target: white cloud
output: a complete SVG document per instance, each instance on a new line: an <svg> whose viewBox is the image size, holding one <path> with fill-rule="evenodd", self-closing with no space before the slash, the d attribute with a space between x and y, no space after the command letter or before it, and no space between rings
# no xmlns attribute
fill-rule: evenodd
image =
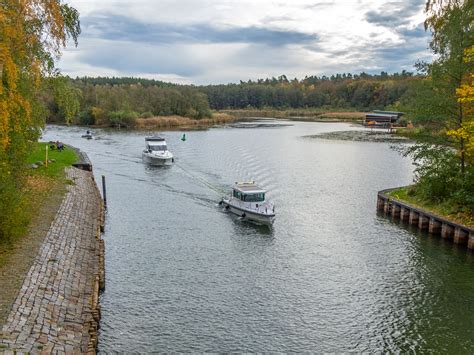
<svg viewBox="0 0 474 355"><path fill-rule="evenodd" d="M177 82L202 84L232 82L282 75L301 78L307 75L328 75L341 72L410 70L417 58L428 56L427 44L429 36L417 27L423 19L423 0L378 1L374 0L295 0L290 3L272 0L176 0L144 1L103 0L99 2L88 0L70 0L70 4L80 11L83 31L77 49L67 48L59 65L64 73L72 76L87 75L143 76Z"/></svg>

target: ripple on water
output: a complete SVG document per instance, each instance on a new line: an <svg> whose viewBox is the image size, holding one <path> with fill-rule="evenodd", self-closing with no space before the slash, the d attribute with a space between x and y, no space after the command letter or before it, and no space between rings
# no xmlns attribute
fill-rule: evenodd
<svg viewBox="0 0 474 355"><path fill-rule="evenodd" d="M106 289L101 298L102 315L99 345L100 352L425 352L474 353L474 312L470 312L474 291L474 256L448 243L375 216L375 196L379 189L411 183L413 170L410 162L384 144L299 139L305 135L334 130L348 130L347 124L296 123L291 127L277 129L214 129L203 132L189 132L187 142L180 141L182 132L163 132L177 163L169 169L151 169L140 162L144 133L99 131L91 142L80 138L81 129L62 127L47 128L46 139L58 139L84 149L92 160L96 176L107 175L108 203L106 234ZM268 190L268 196L276 203L277 218L272 229L248 224L222 211L215 204L235 180L254 179Z"/></svg>

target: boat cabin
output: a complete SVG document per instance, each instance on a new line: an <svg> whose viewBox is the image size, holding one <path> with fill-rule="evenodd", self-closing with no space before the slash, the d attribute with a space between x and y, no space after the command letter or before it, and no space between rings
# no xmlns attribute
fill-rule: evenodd
<svg viewBox="0 0 474 355"><path fill-rule="evenodd" d="M233 189L233 197L242 201L247 202L265 202L265 195L266 191L262 189L254 183L236 183Z"/></svg>
<svg viewBox="0 0 474 355"><path fill-rule="evenodd" d="M165 139L161 137L155 136L153 137L147 137L145 138L146 144L146 150L151 151L166 151L167 147Z"/></svg>

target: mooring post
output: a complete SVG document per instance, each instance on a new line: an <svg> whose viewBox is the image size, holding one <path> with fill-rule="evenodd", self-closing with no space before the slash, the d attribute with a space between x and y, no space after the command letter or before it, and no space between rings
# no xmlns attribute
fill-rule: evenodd
<svg viewBox="0 0 474 355"><path fill-rule="evenodd" d="M454 229L452 226L445 223L442 223L441 232L441 237L444 238L453 238L454 233Z"/></svg>
<svg viewBox="0 0 474 355"><path fill-rule="evenodd" d="M418 228L422 230L429 229L429 218L426 216L422 214L419 214Z"/></svg>
<svg viewBox="0 0 474 355"><path fill-rule="evenodd" d="M469 233L468 244L468 248L472 250L474 250L474 232L470 232L472 233Z"/></svg>
<svg viewBox="0 0 474 355"><path fill-rule="evenodd" d="M469 236L468 232L465 231L459 227L456 227L454 231L454 243L457 244L466 244L468 240Z"/></svg>
<svg viewBox="0 0 474 355"><path fill-rule="evenodd" d="M413 210L410 210L409 217L409 224L412 225L418 225L419 219L419 213Z"/></svg>
<svg viewBox="0 0 474 355"><path fill-rule="evenodd" d="M106 176L102 175L102 184L103 196L104 204L104 208L107 208L107 204L106 191L106 186L105 177Z"/></svg>
<svg viewBox="0 0 474 355"><path fill-rule="evenodd" d="M408 209L405 207L401 207L400 215L400 219L403 223L404 222L408 221L409 217L409 209Z"/></svg>
<svg viewBox="0 0 474 355"><path fill-rule="evenodd" d="M430 218L429 227L429 233L434 234L440 234L441 232L441 222L432 217Z"/></svg>

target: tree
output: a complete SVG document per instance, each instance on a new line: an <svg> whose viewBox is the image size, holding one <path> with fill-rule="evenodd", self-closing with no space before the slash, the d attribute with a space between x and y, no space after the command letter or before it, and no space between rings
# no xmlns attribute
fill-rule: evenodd
<svg viewBox="0 0 474 355"><path fill-rule="evenodd" d="M420 117L441 123L445 132L456 140L456 151L445 147L428 144L420 144L409 147L405 153L413 156L417 183L411 190L420 198L437 203L447 203L454 212L464 211L471 213L474 209L474 161L472 160L474 127L473 122L473 75L474 35L473 31L474 17L474 2L457 0L445 1L427 1L428 17L425 24L432 32L431 48L437 58L430 64L419 64L419 68L426 70L427 78L416 84L416 91L410 90L409 94L415 94L413 104L418 107Z"/></svg>
<svg viewBox="0 0 474 355"><path fill-rule="evenodd" d="M428 0L426 6L428 16L425 22L425 27L433 32L430 46L437 59L430 65L426 66L432 81L432 91L434 100L442 104L438 106L441 114L445 119L447 129L458 129L462 127L465 120L465 114L462 103L458 101L456 90L461 87L463 81L472 71L474 63L463 60L465 51L474 44L474 2L461 0ZM460 161L461 172L465 172L465 163L464 138L460 137L459 141Z"/></svg>
<svg viewBox="0 0 474 355"><path fill-rule="evenodd" d="M61 48L66 45L66 39L71 38L77 45L77 38L80 32L78 12L67 4L62 4L60 0L2 0L0 8L0 166L0 226L0 239L9 236L16 222L13 216L21 207L21 191L24 179L27 148L30 142L37 140L43 123L37 97L37 92L43 76L54 71L54 60L59 57Z"/></svg>
<svg viewBox="0 0 474 355"><path fill-rule="evenodd" d="M464 140L464 151L466 160L468 164L474 164L474 73L470 72L457 90L458 103L461 105L465 120L459 128L448 132L448 135L454 137L460 141ZM474 46L471 47L465 51L465 62L474 62Z"/></svg>

